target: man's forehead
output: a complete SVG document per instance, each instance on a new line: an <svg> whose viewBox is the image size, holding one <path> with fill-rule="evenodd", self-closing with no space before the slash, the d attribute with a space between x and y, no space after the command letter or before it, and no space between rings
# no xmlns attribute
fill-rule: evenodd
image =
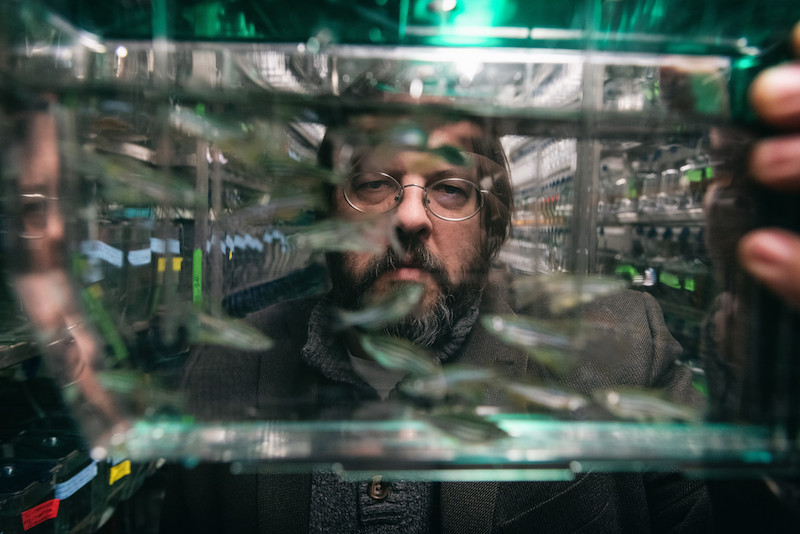
<svg viewBox="0 0 800 534"><path fill-rule="evenodd" d="M428 141L429 148L436 148L447 145L455 146L469 151L473 151L473 140L478 138L483 135L482 129L476 124L466 121L459 121L461 122L450 123L434 130L429 134Z"/></svg>
<svg viewBox="0 0 800 534"><path fill-rule="evenodd" d="M433 175L449 169L462 173L464 177L470 177L474 169L475 155L463 153L457 155L464 161L456 163L439 154L430 151L408 150L377 150L368 151L360 156L354 163L364 170L410 173L426 176Z"/></svg>
<svg viewBox="0 0 800 534"><path fill-rule="evenodd" d="M473 151L474 140L483 137L484 133L480 126L467 120L445 121L440 118L432 120L419 117L409 118L405 117L365 115L350 119L346 127L337 128L339 141L352 145L355 150L383 146L404 147L418 149L430 149L450 146L467 151Z"/></svg>

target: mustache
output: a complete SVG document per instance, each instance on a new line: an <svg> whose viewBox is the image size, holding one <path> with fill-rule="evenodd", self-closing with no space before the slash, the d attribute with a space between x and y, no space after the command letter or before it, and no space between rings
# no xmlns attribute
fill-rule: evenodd
<svg viewBox="0 0 800 534"><path fill-rule="evenodd" d="M382 274L396 270L406 265L410 265L414 267L429 272L444 293L449 293L452 283L444 263L430 252L422 242L414 241L407 244L403 257L394 248L389 248L383 255L373 258L370 262L367 269L369 280L364 280L370 285L376 281Z"/></svg>

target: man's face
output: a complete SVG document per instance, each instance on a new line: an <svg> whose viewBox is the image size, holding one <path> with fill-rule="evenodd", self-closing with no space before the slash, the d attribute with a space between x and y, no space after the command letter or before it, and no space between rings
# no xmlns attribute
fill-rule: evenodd
<svg viewBox="0 0 800 534"><path fill-rule="evenodd" d="M474 126L464 123L455 123L429 132L424 146L416 146L412 149L397 149L383 144L356 152L353 163L357 172L381 172L391 175L403 186L411 185L420 187L405 187L402 202L390 213L403 251L400 255L390 249L387 241L387 252L378 255L350 252L336 256L331 263L334 288L346 306L359 306L366 295L384 295L397 284L420 283L425 289L421 308L415 319L426 320L435 315L449 315L439 327L458 319L464 308L472 305L486 281L488 261L485 245L486 237L480 213L466 220L452 222L437 217L423 205L423 188L451 172L454 167L446 158L426 150L447 146L466 151L470 150L468 139L475 135ZM367 216L349 205L340 190L335 193L336 215L353 220Z"/></svg>

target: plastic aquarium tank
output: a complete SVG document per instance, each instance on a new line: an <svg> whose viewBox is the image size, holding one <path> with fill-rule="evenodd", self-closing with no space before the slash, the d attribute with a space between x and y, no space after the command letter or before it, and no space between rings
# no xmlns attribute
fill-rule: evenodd
<svg viewBox="0 0 800 534"><path fill-rule="evenodd" d="M299 469L326 462L355 473L367 463L435 479L568 478L581 469L636 469L644 463L706 472L777 468L789 464L797 447L797 320L736 271L730 251L736 236L771 215L792 214L748 185L740 159L759 130L746 105L746 86L760 69L788 58L787 33L800 14L797 2L572 0L556 3L473 0L388 0L288 2L222 1L4 2L2 7L3 277L14 293L2 302L11 318L4 372L53 378L97 461L107 458L232 461L246 469L265 459L273 469ZM380 333L416 303L407 291L359 302L352 310L329 309L317 321L346 325L330 334L336 340L349 331L380 365L407 377L387 399L300 394L299 384L312 380L301 371L283 375L278 363L302 355L285 352L309 327L292 324L291 335L247 321L275 304L293 313L303 308L292 299L321 299L331 288L330 254L384 253L396 237L392 214L356 219L337 216L330 203L345 188L351 206L370 202L357 188L393 187L377 166L360 186L347 181L364 174L366 155L412 153L424 168L460 168L478 190L504 172L455 142L432 144L433 133L461 123L502 145L509 173L513 203L509 236L487 273L507 308L480 314L473 325L499 354L518 354L529 373L510 376L493 364L468 366L457 359L438 362ZM657 305L653 332L641 332L616 320L628 310L612 307L634 293ZM642 345L659 345L658 363L669 379L632 380L622 368ZM446 199L461 181L429 189L430 210L464 215ZM205 383L182 380L200 354L213 354L202 366Z"/></svg>

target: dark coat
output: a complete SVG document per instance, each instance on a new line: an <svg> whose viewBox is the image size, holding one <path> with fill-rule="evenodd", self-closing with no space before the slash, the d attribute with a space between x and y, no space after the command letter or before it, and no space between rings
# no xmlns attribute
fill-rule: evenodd
<svg viewBox="0 0 800 534"><path fill-rule="evenodd" d="M567 482L441 482L438 502L442 532L467 533L501 532L592 533L617 532L708 532L711 521L710 503L704 485L675 473L587 473ZM248 318L277 342L267 353L224 354L207 352L195 355L189 365L187 386L201 417L269 418L271 408L285 406L284 400L314 394L315 388L307 383L309 374L317 376L313 382L318 385L320 373L311 371L300 355L307 338L308 320L316 301L307 300L276 306ZM185 470L176 468L164 504L162 532L220 532L265 533L306 532L308 528L312 476L305 474L231 474L228 465L216 464ZM691 396L690 375L672 363L681 350L664 326L660 309L651 296L633 291L594 303L584 310L584 315L605 322L629 343L616 364L600 373L595 368L580 367L562 380L570 387L585 392L597 387L635 385L665 388L675 399ZM484 365L502 363L512 377L548 374L537 362L502 344L477 322L457 359L461 363ZM503 312L511 310L490 291L484 297L482 311Z"/></svg>

